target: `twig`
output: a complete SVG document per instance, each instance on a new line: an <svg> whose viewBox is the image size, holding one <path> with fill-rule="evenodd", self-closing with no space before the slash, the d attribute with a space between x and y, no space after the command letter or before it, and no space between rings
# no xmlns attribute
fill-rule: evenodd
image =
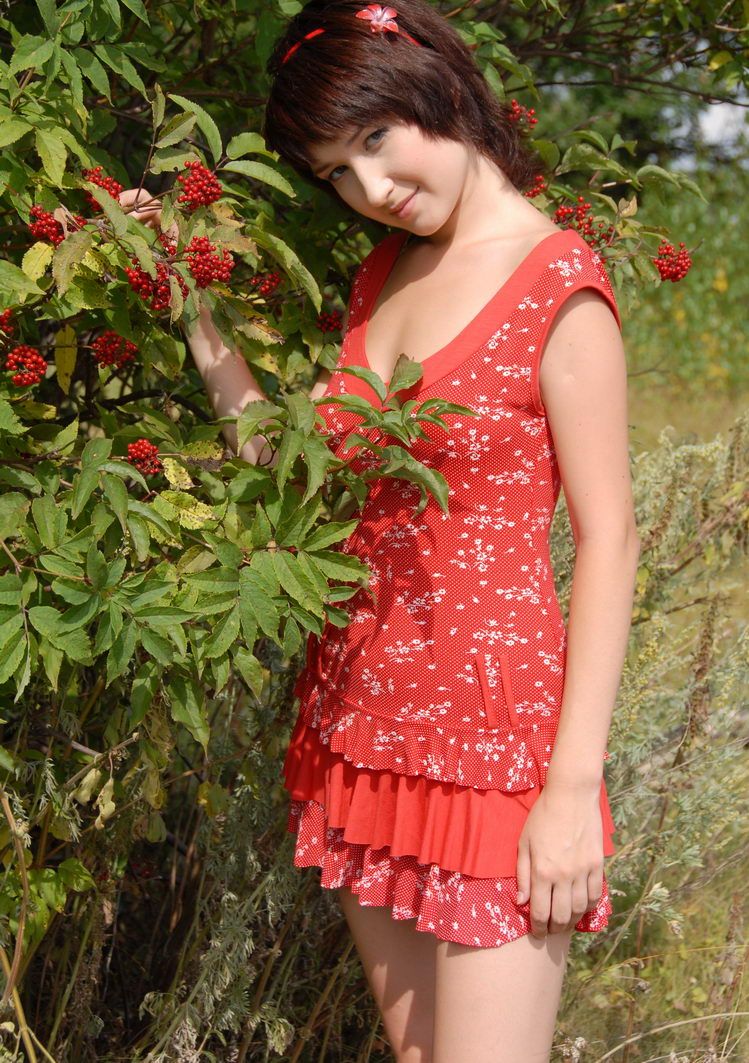
<svg viewBox="0 0 749 1063"><path fill-rule="evenodd" d="M25 1019L25 1015L18 992L14 984L13 989L13 1006L16 1011L16 1017L18 1020L18 1031L21 1036L21 1040L25 1049L29 1054L29 1059L30 1063L36 1063L36 1055L31 1038L31 1031ZM11 964L7 962L4 948L0 947L0 961L7 983L10 984L12 975L11 968Z"/></svg>
<svg viewBox="0 0 749 1063"><path fill-rule="evenodd" d="M21 963L23 947L23 937L29 898L29 887L24 848L21 843L18 826L16 822L5 790L0 790L0 804L9 826L18 863L22 889L22 895L17 923L17 929L12 966L6 972L6 986L0 1001L0 1012L6 1005L11 995L15 990L15 985ZM4 951L1 952L2 958L7 962Z"/></svg>

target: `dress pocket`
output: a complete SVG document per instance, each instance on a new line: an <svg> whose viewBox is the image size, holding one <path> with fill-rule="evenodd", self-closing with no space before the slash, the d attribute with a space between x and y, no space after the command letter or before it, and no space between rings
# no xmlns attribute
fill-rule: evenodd
<svg viewBox="0 0 749 1063"><path fill-rule="evenodd" d="M504 651L494 656L478 652L474 663L476 668L483 696L484 707L488 725L491 729L512 730L520 726L520 722L516 710L508 656Z"/></svg>

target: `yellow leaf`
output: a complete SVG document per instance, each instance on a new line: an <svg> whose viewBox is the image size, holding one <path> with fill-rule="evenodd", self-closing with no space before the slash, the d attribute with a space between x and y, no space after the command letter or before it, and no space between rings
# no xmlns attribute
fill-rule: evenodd
<svg viewBox="0 0 749 1063"><path fill-rule="evenodd" d="M39 280L44 274L52 259L54 251L53 245L42 241L38 241L31 246L26 252L23 257L22 264L22 270L28 277L35 281Z"/></svg>
<svg viewBox="0 0 749 1063"><path fill-rule="evenodd" d="M55 345L55 362L57 370L57 377L60 387L67 396L69 388L77 357L77 337L74 329L70 325L66 325L56 334Z"/></svg>
<svg viewBox="0 0 749 1063"><path fill-rule="evenodd" d="M164 457L162 461L165 476L173 487L188 489L195 485L187 471L179 462L172 458Z"/></svg>

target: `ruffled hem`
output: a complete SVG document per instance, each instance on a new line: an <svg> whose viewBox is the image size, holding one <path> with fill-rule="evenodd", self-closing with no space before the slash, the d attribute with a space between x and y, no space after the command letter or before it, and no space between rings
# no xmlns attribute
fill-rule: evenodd
<svg viewBox="0 0 749 1063"><path fill-rule="evenodd" d="M503 945L531 931L530 902L520 905L515 902L517 883L515 876L489 878L472 876L444 869L436 864L422 864L412 855L393 856L387 846L376 849L368 845L352 844L343 840L343 829L329 826L323 806L315 801L292 801L288 829L296 833L294 865L298 867L317 866L321 868L321 886L330 890L348 885L362 907L389 906L396 920L416 919L416 930L432 933L440 939L483 948ZM612 908L604 873L602 894L596 907L583 915L574 928L584 932L597 932L606 928Z"/></svg>
<svg viewBox="0 0 749 1063"><path fill-rule="evenodd" d="M384 770L376 771L354 766L323 742L318 732L300 721L294 729L283 765L285 787L294 801L314 800L326 810L328 826L341 829L341 840L354 845L368 844L375 851L387 846L393 857L413 856L419 864L435 864L445 871L457 871L475 877L513 876L516 872L518 842L529 812L541 793L540 789L509 793L497 790L482 790ZM600 794L604 857L616 852L611 836L616 830L609 806L605 783L602 779Z"/></svg>
<svg viewBox="0 0 749 1063"><path fill-rule="evenodd" d="M555 729L540 721L505 731L482 728L469 730L436 726L417 721L397 720L369 713L338 695L323 691L305 671L298 679L294 692L301 699L300 722L318 731L323 742L358 768L384 770L477 788L516 792L542 787L545 782Z"/></svg>

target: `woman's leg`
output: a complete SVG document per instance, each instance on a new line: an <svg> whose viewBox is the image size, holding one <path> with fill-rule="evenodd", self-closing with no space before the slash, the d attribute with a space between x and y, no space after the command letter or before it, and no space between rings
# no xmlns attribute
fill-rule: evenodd
<svg viewBox="0 0 749 1063"><path fill-rule="evenodd" d="M385 1030L397 1063L432 1063L432 1033L435 984L435 950L438 943L433 934L415 930L415 919L395 920L389 907L363 907L348 887L338 889L340 902L372 992L382 1017Z"/></svg>
<svg viewBox="0 0 749 1063"><path fill-rule="evenodd" d="M444 941L437 941L433 1063L548 1063L572 930L568 929L539 939L529 934L496 948L477 948Z"/></svg>

